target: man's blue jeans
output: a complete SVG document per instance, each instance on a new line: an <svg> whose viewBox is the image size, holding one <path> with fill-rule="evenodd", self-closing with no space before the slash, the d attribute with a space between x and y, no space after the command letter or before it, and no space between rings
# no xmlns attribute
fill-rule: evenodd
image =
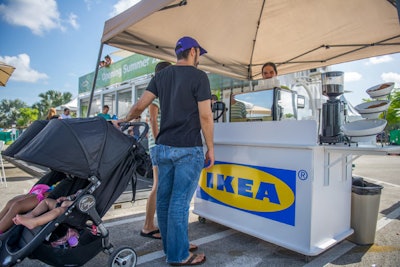
<svg viewBox="0 0 400 267"><path fill-rule="evenodd" d="M198 184L200 173L204 165L204 155L202 147L174 147L162 145L157 145L155 154L158 165L159 173L159 181L157 191L157 211L158 225L161 233L164 251L166 255L166 261L169 263L176 263L181 262L189 257L188 220L190 203Z"/></svg>

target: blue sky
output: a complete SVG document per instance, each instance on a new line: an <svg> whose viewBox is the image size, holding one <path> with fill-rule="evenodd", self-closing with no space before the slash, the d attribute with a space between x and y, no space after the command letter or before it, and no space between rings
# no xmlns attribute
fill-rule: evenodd
<svg viewBox="0 0 400 267"><path fill-rule="evenodd" d="M66 1L44 0L0 0L0 30L2 34L2 40L0 44L0 61L17 67L6 87L0 87L0 99L20 99L30 105L40 100L38 95L49 90L53 90L72 93L74 97L78 94L78 78L93 71L95 67L100 47L100 41L105 21L133 5L138 0L82 0ZM353 92L346 94L347 99L354 105L361 103L363 98L369 98L365 91L375 85L389 81L396 82L396 88L400 87L400 53L332 66L332 70L345 71L345 89ZM105 46L103 50L103 56L117 49Z"/></svg>
<svg viewBox="0 0 400 267"><path fill-rule="evenodd" d="M65 1L43 0L0 0L0 30L2 34L2 40L0 44L0 60L17 68L5 87L0 88L0 99L20 99L30 105L40 100L38 95L49 90L55 90L63 92L71 92L75 98L78 93L78 78L91 72L95 69L100 46L100 42L105 21L133 5L138 1L126 0L113 1L105 0L83 0ZM116 49L105 46L103 50L103 56Z"/></svg>

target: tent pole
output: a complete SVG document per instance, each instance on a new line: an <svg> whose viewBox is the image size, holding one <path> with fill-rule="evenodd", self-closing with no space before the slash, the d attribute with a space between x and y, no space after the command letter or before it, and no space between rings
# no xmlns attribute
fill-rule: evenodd
<svg viewBox="0 0 400 267"><path fill-rule="evenodd" d="M97 63L95 68L95 72L92 84L92 87L89 100L88 109L86 117L88 117L90 116L90 112L92 104L94 93L96 85L96 82L98 74L100 62L101 57L104 44L102 43L101 43L98 56Z"/></svg>
<svg viewBox="0 0 400 267"><path fill-rule="evenodd" d="M397 0L396 3L398 15L399 23L400 25L400 0Z"/></svg>

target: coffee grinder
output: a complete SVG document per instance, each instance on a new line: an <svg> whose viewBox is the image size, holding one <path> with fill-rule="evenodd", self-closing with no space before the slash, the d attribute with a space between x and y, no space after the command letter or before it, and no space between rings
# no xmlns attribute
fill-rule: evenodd
<svg viewBox="0 0 400 267"><path fill-rule="evenodd" d="M344 73L339 71L333 71L331 72L327 72L322 74L322 94L329 98L326 103L322 104L322 133L320 136L320 143L326 143L333 144L343 142L343 135L340 129L344 121L344 103L338 98L344 93L343 87L343 83Z"/></svg>

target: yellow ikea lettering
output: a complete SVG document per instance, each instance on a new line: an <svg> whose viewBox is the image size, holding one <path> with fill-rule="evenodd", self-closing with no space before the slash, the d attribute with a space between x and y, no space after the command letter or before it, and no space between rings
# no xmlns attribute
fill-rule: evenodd
<svg viewBox="0 0 400 267"><path fill-rule="evenodd" d="M230 164L218 164L207 170L203 170L200 179L200 187L213 198L225 204L241 209L259 212L270 212L283 210L291 206L294 202L295 197L293 192L290 187L278 178L266 172L246 166Z"/></svg>

